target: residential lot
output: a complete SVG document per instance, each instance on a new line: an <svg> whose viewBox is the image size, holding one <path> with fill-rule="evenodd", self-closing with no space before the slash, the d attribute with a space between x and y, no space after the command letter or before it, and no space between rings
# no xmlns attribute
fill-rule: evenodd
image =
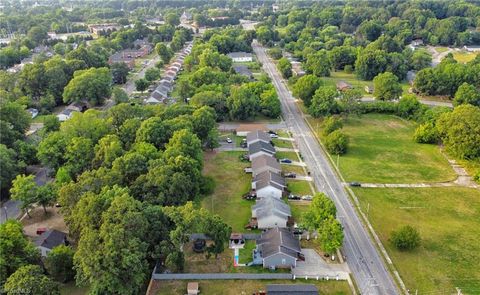
<svg viewBox="0 0 480 295"><path fill-rule="evenodd" d="M347 281L330 281L298 280L294 281L290 280L230 280L226 281L222 280L209 280L207 281L199 281L199 287L201 294L211 294L234 295L247 294L249 295L260 290L265 290L267 284L315 284L318 288L321 294L334 294L336 295L351 294ZM186 293L186 289L187 281L160 281L159 286L158 295L177 295Z"/></svg>
<svg viewBox="0 0 480 295"><path fill-rule="evenodd" d="M352 181L376 183L405 183L438 182L450 181L455 179L455 174L444 155L440 151L439 146L415 143L412 139L416 124L391 115L377 114L367 114L360 117L352 116L345 121L343 130L349 137L349 148L347 153L339 158L340 170L346 181ZM314 127L319 120L313 120L310 121ZM317 130L317 135L321 136L321 130Z"/></svg>
<svg viewBox="0 0 480 295"><path fill-rule="evenodd" d="M418 294L451 294L455 292L455 287L461 288L463 294L478 294L480 287L480 269L477 264L480 259L480 244L478 240L480 233L480 191L467 188L403 188L399 189L373 188L355 188L354 190L360 201L364 212L370 207L368 217L374 228L390 255L408 289L413 290L418 290ZM421 246L413 252L400 252L393 247L389 240L392 231L403 225L411 225L417 228L422 239Z"/></svg>

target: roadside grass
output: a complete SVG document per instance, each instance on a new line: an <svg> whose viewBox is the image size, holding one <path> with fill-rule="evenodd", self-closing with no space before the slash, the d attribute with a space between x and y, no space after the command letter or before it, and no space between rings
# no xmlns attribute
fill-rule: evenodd
<svg viewBox="0 0 480 295"><path fill-rule="evenodd" d="M407 121L395 116L380 114L367 114L360 117L352 116L345 120L343 131L348 135L350 143L347 153L339 158L340 170L346 181L354 181L376 183L410 183L450 181L455 179L455 173L437 146L415 143L412 138L416 125L412 122ZM320 127L316 136L324 138ZM313 126L320 120L309 119Z"/></svg>
<svg viewBox="0 0 480 295"><path fill-rule="evenodd" d="M299 196L306 195L312 195L312 191L309 182L304 180L299 180L287 179L287 188L290 192L291 193L295 195L301 195Z"/></svg>
<svg viewBox="0 0 480 295"><path fill-rule="evenodd" d="M284 148L288 148L293 149L293 142L291 141L278 139L274 138L272 141L273 142L275 147Z"/></svg>
<svg viewBox="0 0 480 295"><path fill-rule="evenodd" d="M283 130L284 129L280 130L276 130L277 135L280 137L284 137L289 138L291 137L288 131L287 130Z"/></svg>
<svg viewBox="0 0 480 295"><path fill-rule="evenodd" d="M307 211L310 205L310 202L306 201L296 201L288 200L288 205L290 206L292 215L296 224L298 224L302 222L302 214Z"/></svg>
<svg viewBox="0 0 480 295"><path fill-rule="evenodd" d="M60 284L59 288L60 292L61 295L83 295L88 294L89 288L87 287L77 287L75 284L75 282L68 282L70 283Z"/></svg>
<svg viewBox="0 0 480 295"><path fill-rule="evenodd" d="M289 159L293 161L299 161L299 159L296 153L292 151L287 152L283 151L276 151L276 153L275 155L278 160L286 158Z"/></svg>
<svg viewBox="0 0 480 295"><path fill-rule="evenodd" d="M473 53L475 52L459 51L455 51L454 53L453 51L453 56L456 61L460 63L465 63L469 62L474 59L478 54L478 52Z"/></svg>
<svg viewBox="0 0 480 295"><path fill-rule="evenodd" d="M474 189L455 187L443 188L354 188L355 193L358 197L363 211L369 206L369 220L388 252L406 285L407 289L418 290L418 294L455 294L455 287L461 288L463 294L478 294L480 287L480 270L479 266L480 256L480 192ZM412 252L400 252L388 241L393 231L404 225L411 225L418 229L422 240L420 247Z"/></svg>
<svg viewBox="0 0 480 295"><path fill-rule="evenodd" d="M217 280L201 280L199 283L200 294L230 295L253 294L260 290L265 291L268 284L313 284L317 286L320 294L343 295L352 294L347 281L334 281L298 280ZM161 281L156 294L161 295L181 295L186 294L186 290L188 281L183 281L177 280L175 281Z"/></svg>
<svg viewBox="0 0 480 295"><path fill-rule="evenodd" d="M247 240L246 239L244 248L239 250L239 263L243 263L246 264L252 261L253 260L252 253L256 246L256 242L253 240Z"/></svg>
<svg viewBox="0 0 480 295"><path fill-rule="evenodd" d="M282 171L285 172L293 172L297 174L298 175L306 175L306 174L303 167L295 165L293 165L281 164Z"/></svg>
<svg viewBox="0 0 480 295"><path fill-rule="evenodd" d="M251 174L247 174L242 170L249 166L250 162L242 162L239 158L244 152L205 152L204 175L212 177L215 181L215 187L214 192L210 195L205 197L201 202L201 206L218 215L229 225L231 226L233 231L243 232L244 228L251 216L251 206L254 204L250 201L242 199L242 195L250 190L251 186Z"/></svg>

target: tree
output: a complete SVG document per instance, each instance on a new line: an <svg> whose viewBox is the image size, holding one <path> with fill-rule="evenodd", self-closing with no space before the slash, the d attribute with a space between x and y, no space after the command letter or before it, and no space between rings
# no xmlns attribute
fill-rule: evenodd
<svg viewBox="0 0 480 295"><path fill-rule="evenodd" d="M45 265L48 272L54 279L60 282L65 283L74 279L75 275L75 271L73 267L73 262L74 250L69 246L64 245L60 245L55 247L48 253L45 261Z"/></svg>
<svg viewBox="0 0 480 295"><path fill-rule="evenodd" d="M422 49L417 49L412 53L411 60L411 64L413 68L415 71L419 71L423 69L431 66L432 62L432 58L431 54L427 51Z"/></svg>
<svg viewBox="0 0 480 295"><path fill-rule="evenodd" d="M323 193L316 193L308 209L302 215L302 225L306 227L310 231L318 230L322 225L325 220L330 216L336 216L336 208L332 200Z"/></svg>
<svg viewBox="0 0 480 295"><path fill-rule="evenodd" d="M330 76L330 70L331 66L330 61L327 55L327 51L325 50L320 50L307 56L306 65L306 69L311 73L318 77L322 77L323 76L327 77Z"/></svg>
<svg viewBox="0 0 480 295"><path fill-rule="evenodd" d="M54 115L45 115L43 119L43 126L42 131L44 135L54 131L58 131L60 128L60 122L56 116Z"/></svg>
<svg viewBox="0 0 480 295"><path fill-rule="evenodd" d="M168 162L168 159L174 159L175 157L182 156L189 157L197 161L199 168L202 168L203 162L203 152L201 148L201 143L197 136L187 129L180 129L182 130L175 131L169 141L165 146L164 157Z"/></svg>
<svg viewBox="0 0 480 295"><path fill-rule="evenodd" d="M318 117L330 115L338 112L338 105L335 99L338 95L337 91L334 87L326 86L322 86L316 90L312 100L312 102L308 109L310 114L314 117Z"/></svg>
<svg viewBox="0 0 480 295"><path fill-rule="evenodd" d="M57 169L65 163L65 155L67 142L67 138L60 131L56 131L48 134L40 143L38 147L37 156L41 163L46 166L55 170Z"/></svg>
<svg viewBox="0 0 480 295"><path fill-rule="evenodd" d="M27 95L34 100L39 100L41 96L45 94L49 82L46 75L45 71L45 67L43 63L36 63L32 64L27 64L20 73L18 79L18 85L21 90Z"/></svg>
<svg viewBox="0 0 480 295"><path fill-rule="evenodd" d="M414 138L415 142L420 143L429 143L433 144L438 142L440 138L439 137L438 131L434 123L430 122L426 122L418 126L415 130L414 134Z"/></svg>
<svg viewBox="0 0 480 295"><path fill-rule="evenodd" d="M335 130L326 137L325 142L325 146L328 152L332 154L339 155L344 154L347 152L348 144L348 137L343 133L339 130Z"/></svg>
<svg viewBox="0 0 480 295"><path fill-rule="evenodd" d="M167 14L166 14L164 18L165 19L165 23L169 25L174 26L174 27L180 24L180 20L178 15L176 13L172 12Z"/></svg>
<svg viewBox="0 0 480 295"><path fill-rule="evenodd" d="M342 246L344 236L343 232L342 227L338 220L336 220L332 214L328 218L323 221L321 226L318 231L318 238L320 243L320 247L324 252L329 253L333 253Z"/></svg>
<svg viewBox="0 0 480 295"><path fill-rule="evenodd" d="M326 117L323 123L323 133L325 136L331 133L336 130L343 128L343 124L341 119L335 116L329 116L327 117Z"/></svg>
<svg viewBox="0 0 480 295"><path fill-rule="evenodd" d="M457 90L455 94L453 102L455 106L457 106L463 104L470 104L474 106L480 106L480 92L476 87L472 85L467 83L463 83Z"/></svg>
<svg viewBox="0 0 480 295"><path fill-rule="evenodd" d="M24 236L23 231L22 224L18 221L11 219L0 225L0 252L2 256L0 260L0 284L4 284L8 277L12 274L19 268L26 265L37 263L40 259L40 253L33 243L30 242L26 236Z"/></svg>
<svg viewBox="0 0 480 295"><path fill-rule="evenodd" d="M260 103L261 113L266 116L272 118L277 118L280 116L281 112L281 105L276 92L274 88L272 86L272 89L264 91L264 92L260 94Z"/></svg>
<svg viewBox="0 0 480 295"><path fill-rule="evenodd" d="M90 168L92 160L94 156L94 150L92 140L88 138L82 137L74 137L67 146L66 149L65 159L67 160L67 164L70 168L70 173L74 176L78 175L85 170Z"/></svg>
<svg viewBox="0 0 480 295"><path fill-rule="evenodd" d="M46 207L48 206L52 206L54 203L56 199L56 194L55 189L52 183L48 183L46 184L38 187L36 191L35 201L43 207L45 215L46 213L47 215Z"/></svg>
<svg viewBox="0 0 480 295"><path fill-rule="evenodd" d="M156 80L160 78L160 70L156 68L150 68L146 70L145 74L145 78L146 80L151 82Z"/></svg>
<svg viewBox="0 0 480 295"><path fill-rule="evenodd" d="M0 161L1 165L0 174L0 188L3 194L3 190L7 190L10 188L11 182L15 177L19 171L19 168L16 157L17 156L14 150L8 148L4 144L0 144Z"/></svg>
<svg viewBox="0 0 480 295"><path fill-rule="evenodd" d="M279 60L283 56L281 48L275 47L268 50L268 54L270 55L272 59L277 60Z"/></svg>
<svg viewBox="0 0 480 295"><path fill-rule="evenodd" d="M142 79L139 79L135 80L135 86L137 91L143 92L147 89L150 84L146 79L140 78Z"/></svg>
<svg viewBox="0 0 480 295"><path fill-rule="evenodd" d="M292 75L292 66L290 62L287 58L281 58L278 62L277 67L283 77L287 79L291 77Z"/></svg>
<svg viewBox="0 0 480 295"><path fill-rule="evenodd" d="M363 38L369 41L373 41L377 39L381 34L382 30L382 25L378 23L378 22L374 20L369 20L371 21L366 21L362 22L360 26L358 27L358 31Z"/></svg>
<svg viewBox="0 0 480 295"><path fill-rule="evenodd" d="M259 102L256 96L253 92L251 88L249 88L247 84L244 84L239 86L232 86L230 95L227 99L226 103L229 110L230 116L233 119L238 119L243 120L254 117L257 113L259 108Z"/></svg>
<svg viewBox="0 0 480 295"><path fill-rule="evenodd" d="M391 241L396 248L401 251L408 251L412 250L416 248L420 245L421 240L419 232L416 229L409 225L405 225L400 228L396 231L393 231L391 235Z"/></svg>
<svg viewBox="0 0 480 295"><path fill-rule="evenodd" d="M397 107L397 114L403 117L408 119L412 119L416 116L420 109L422 109L422 105L418 100L416 96L412 94L407 94L400 99L398 104Z"/></svg>
<svg viewBox="0 0 480 295"><path fill-rule="evenodd" d="M480 145L478 144L480 141L480 108L467 104L454 108L453 112L443 113L437 121L436 125L442 140L445 146L447 151L460 158L469 159L480 157Z"/></svg>
<svg viewBox="0 0 480 295"><path fill-rule="evenodd" d="M29 218L31 217L29 214L29 210L36 201L37 191L37 186L34 180L34 176L32 175L27 176L23 175L17 175L17 177L13 180L12 184L12 188L10 190L12 200L16 200L21 201L21 209L25 211Z"/></svg>
<svg viewBox="0 0 480 295"><path fill-rule="evenodd" d="M225 248L225 245L229 240L232 229L222 219L219 215L207 216L204 226L204 231L207 236L212 239L214 243L207 247L208 253L213 253L217 259L217 255L223 252Z"/></svg>
<svg viewBox="0 0 480 295"><path fill-rule="evenodd" d="M98 105L103 103L105 99L111 97L111 92L112 76L108 68L90 68L92 69L76 71L73 78L64 89L63 98L65 103L76 102L87 100L93 105Z"/></svg>
<svg viewBox="0 0 480 295"><path fill-rule="evenodd" d="M337 70L342 70L348 65L353 66L355 63L357 56L356 48L351 46L337 46L328 52L328 56L332 66Z"/></svg>
<svg viewBox="0 0 480 295"><path fill-rule="evenodd" d="M367 80L371 80L380 73L384 72L387 66L388 61L386 52L382 50L365 50L360 53L356 61L355 66L355 70L357 75L360 79Z"/></svg>
<svg viewBox="0 0 480 295"><path fill-rule="evenodd" d="M257 39L260 43L264 45L268 45L272 43L274 39L274 31L268 26L261 26L256 29L256 35Z"/></svg>
<svg viewBox="0 0 480 295"><path fill-rule="evenodd" d="M174 54L172 50L163 43L162 44L161 42L156 44L155 49L156 52L160 57L164 64L168 64L173 56Z"/></svg>
<svg viewBox="0 0 480 295"><path fill-rule="evenodd" d="M122 142L120 140L117 135L107 135L100 139L98 143L95 147L95 155L93 161L93 167L99 167L101 166L109 168L112 166L114 160L119 157L123 154Z"/></svg>
<svg viewBox="0 0 480 295"><path fill-rule="evenodd" d="M209 135L212 129L214 129L216 125L216 118L215 111L211 107L207 106L203 106L195 110L192 115L193 130L200 140L205 144L209 138Z"/></svg>
<svg viewBox="0 0 480 295"><path fill-rule="evenodd" d="M48 38L47 30L45 27L41 26L34 26L30 28L30 29L27 33L27 37L37 45Z"/></svg>
<svg viewBox="0 0 480 295"><path fill-rule="evenodd" d="M128 102L129 98L127 93L122 89L119 87L114 87L112 92L113 100L116 104L118 104Z"/></svg>
<svg viewBox="0 0 480 295"><path fill-rule="evenodd" d="M25 131L29 128L31 120L30 114L25 111L25 107L20 104L16 102L10 102L1 100L0 103L0 125L1 129L0 136L0 143L5 145L8 147L12 147L15 141L24 138Z"/></svg>
<svg viewBox="0 0 480 295"><path fill-rule="evenodd" d="M305 75L299 78L293 87L293 95L299 98L304 102L305 106L309 107L311 103L311 100L317 89L323 84L320 78L310 74L311 75Z"/></svg>
<svg viewBox="0 0 480 295"><path fill-rule="evenodd" d="M113 63L110 67L112 78L113 83L118 84L122 84L126 83L128 74L130 70L126 63L122 62L116 62L118 63Z"/></svg>
<svg viewBox="0 0 480 295"><path fill-rule="evenodd" d="M7 280L4 286L4 291L8 294L21 294L56 295L60 295L59 289L59 285L43 274L41 268L36 265L27 265L21 267L10 276Z"/></svg>
<svg viewBox="0 0 480 295"><path fill-rule="evenodd" d="M393 74L389 72L385 72L376 76L373 81L374 83L374 90L373 94L376 99L383 100L394 100L398 99L402 92L401 84L398 81L398 77Z"/></svg>

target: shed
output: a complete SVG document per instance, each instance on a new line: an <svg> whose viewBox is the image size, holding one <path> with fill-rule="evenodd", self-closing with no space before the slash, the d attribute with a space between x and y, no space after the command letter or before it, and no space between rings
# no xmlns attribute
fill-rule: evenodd
<svg viewBox="0 0 480 295"><path fill-rule="evenodd" d="M54 248L60 245L67 245L68 243L67 238L67 234L63 232L56 230L52 229L54 230L48 230L42 233L40 237L35 242L35 244L40 251L42 257L46 257L49 252Z"/></svg>
<svg viewBox="0 0 480 295"><path fill-rule="evenodd" d="M267 293L265 294L270 295L318 295L319 293L318 289L315 285L309 284L269 284L266 289Z"/></svg>

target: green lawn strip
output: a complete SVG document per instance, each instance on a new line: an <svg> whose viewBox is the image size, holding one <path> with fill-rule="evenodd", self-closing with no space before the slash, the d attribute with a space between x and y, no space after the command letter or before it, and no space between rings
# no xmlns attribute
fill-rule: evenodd
<svg viewBox="0 0 480 295"><path fill-rule="evenodd" d="M302 214L306 211L308 210L310 203L305 201L293 201L289 200L288 203L291 209L292 216L297 224L301 223Z"/></svg>
<svg viewBox="0 0 480 295"><path fill-rule="evenodd" d="M276 130L277 135L280 137L284 137L289 138L291 137L288 131L286 130Z"/></svg>
<svg viewBox="0 0 480 295"><path fill-rule="evenodd" d="M239 263L247 264L253 260L252 253L256 246L256 242L253 240L246 240L244 248L239 250Z"/></svg>
<svg viewBox="0 0 480 295"><path fill-rule="evenodd" d="M450 181L455 179L456 175L446 159L437 146L433 145L415 143L412 138L416 124L391 115L377 114L367 114L360 117L352 116L345 121L343 130L349 137L349 147L347 153L339 158L340 170L346 181L355 181L371 183L410 183ZM317 135L324 138L320 127L317 131ZM309 119L314 127L319 120Z"/></svg>
<svg viewBox="0 0 480 295"><path fill-rule="evenodd" d="M306 195L312 195L312 191L310 185L308 181L300 180L296 180L288 179L287 182L287 187L290 192L295 195L301 195L299 196Z"/></svg>
<svg viewBox="0 0 480 295"><path fill-rule="evenodd" d="M288 148L293 149L293 142L288 140L283 140L274 138L272 141L273 142L275 147L284 148Z"/></svg>
<svg viewBox="0 0 480 295"><path fill-rule="evenodd" d="M477 294L480 289L480 270L478 263L480 256L480 192L474 189L455 187L446 188L393 188L389 189L365 188L354 188L355 193L358 197L363 211L369 206L368 218L388 252L408 289L417 290L419 294L436 293L455 293L455 287L461 288L464 294ZM391 232L404 225L411 225L418 229L423 242L419 248L411 252L400 252L389 241Z"/></svg>
<svg viewBox="0 0 480 295"><path fill-rule="evenodd" d="M61 295L83 295L88 294L88 287L77 287L75 284L75 282L68 282L70 283L60 284L59 288L60 292Z"/></svg>
<svg viewBox="0 0 480 295"><path fill-rule="evenodd" d="M297 174L298 175L306 175L306 174L303 167L295 165L285 164L281 164L282 171L285 172L293 172Z"/></svg>
<svg viewBox="0 0 480 295"><path fill-rule="evenodd" d="M283 151L276 151L276 158L280 160L285 158L289 159L293 161L299 161L299 159L296 152L291 151L287 152Z"/></svg>
<svg viewBox="0 0 480 295"><path fill-rule="evenodd" d="M475 53L462 51L460 52L454 52L453 55L454 58L457 62L462 63L466 63L472 60L476 57L478 53Z"/></svg>
<svg viewBox="0 0 480 295"><path fill-rule="evenodd" d="M438 53L442 53L447 51L448 49L448 47L444 47L438 46L440 47L435 47L435 49Z"/></svg>
<svg viewBox="0 0 480 295"><path fill-rule="evenodd" d="M345 281L334 281L298 280L200 280L199 283L200 294L218 294L227 295L252 294L260 290L265 291L268 284L313 284L317 286L320 294L325 294L346 295L351 293L348 283ZM156 294L161 295L181 295L186 294L186 290L188 281L175 280L177 281L160 281L159 288Z"/></svg>
<svg viewBox="0 0 480 295"><path fill-rule="evenodd" d="M204 174L213 178L216 184L214 193L202 199L201 206L216 214L220 215L226 223L230 225L233 231L243 232L244 228L251 216L251 206L255 203L242 199L242 195L250 190L251 186L251 174L247 174L242 170L251 164L247 162L242 162L238 159L244 152L217 152L214 156L206 155L205 160Z"/></svg>

